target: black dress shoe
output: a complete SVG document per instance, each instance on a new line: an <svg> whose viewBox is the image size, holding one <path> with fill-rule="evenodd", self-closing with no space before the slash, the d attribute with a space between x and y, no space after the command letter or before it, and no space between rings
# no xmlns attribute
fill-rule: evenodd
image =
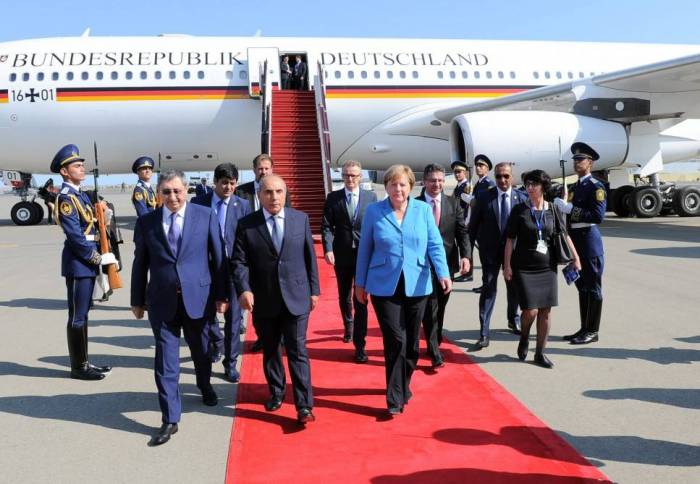
<svg viewBox="0 0 700 484"><path fill-rule="evenodd" d="M483 286L478 286L480 287L476 287L472 288L472 292L477 293L481 293L483 288Z"/></svg>
<svg viewBox="0 0 700 484"><path fill-rule="evenodd" d="M584 333L571 340L569 344L577 345L588 344L593 342L597 342L599 339L597 332L584 332Z"/></svg>
<svg viewBox="0 0 700 484"><path fill-rule="evenodd" d="M443 359L441 358L439 359L437 359L432 362L432 368L435 369L441 368L445 366L445 363Z"/></svg>
<svg viewBox="0 0 700 484"><path fill-rule="evenodd" d="M541 367L550 369L555 365L542 353L535 353L534 361L536 365L541 366Z"/></svg>
<svg viewBox="0 0 700 484"><path fill-rule="evenodd" d="M479 348L485 348L489 346L490 342L488 337L482 337L477 341L476 346Z"/></svg>
<svg viewBox="0 0 700 484"><path fill-rule="evenodd" d="M148 445L151 446L157 446L168 442L173 434L177 433L178 429L178 424L164 423L160 428L157 434L152 437Z"/></svg>
<svg viewBox="0 0 700 484"><path fill-rule="evenodd" d="M517 350L517 355L520 360L523 361L526 359L528 351L529 343L529 338L525 337L524 338L522 334L521 336Z"/></svg>
<svg viewBox="0 0 700 484"><path fill-rule="evenodd" d="M315 421L316 419L312 412L311 408L305 408L300 409L297 413L297 419L298 423L302 424L306 424L306 423Z"/></svg>
<svg viewBox="0 0 700 484"><path fill-rule="evenodd" d="M570 341L579 337L586 332L585 331L584 329L579 329L578 331L572 334L566 335L565 335L561 338L566 341Z"/></svg>
<svg viewBox="0 0 700 484"><path fill-rule="evenodd" d="M356 351L355 356L355 362L358 363L365 363L368 361L368 357L366 353L362 350L363 351Z"/></svg>
<svg viewBox="0 0 700 484"><path fill-rule="evenodd" d="M521 334L521 329L519 324L513 321L509 321L508 323L508 327L512 332L513 334L517 335Z"/></svg>
<svg viewBox="0 0 700 484"><path fill-rule="evenodd" d="M390 406L392 407L388 407L388 412L392 417L400 414L403 413L403 406Z"/></svg>
<svg viewBox="0 0 700 484"><path fill-rule="evenodd" d="M216 406L218 403L218 396L211 386L202 390L202 400L205 405L210 406Z"/></svg>
<svg viewBox="0 0 700 484"><path fill-rule="evenodd" d="M351 335L345 334L343 337L343 341L344 343L348 343L350 342L352 338Z"/></svg>
<svg viewBox="0 0 700 484"><path fill-rule="evenodd" d="M232 383L238 383L240 380L240 375L237 369L233 368L226 370L224 374L224 379Z"/></svg>
<svg viewBox="0 0 700 484"><path fill-rule="evenodd" d="M211 363L215 363L221 360L222 356L222 355L221 351L217 348L215 347L211 349L210 355L210 359Z"/></svg>
<svg viewBox="0 0 700 484"><path fill-rule="evenodd" d="M282 398L274 396L273 395L264 405L266 410L270 412L276 411L277 410L281 408L282 404Z"/></svg>
<svg viewBox="0 0 700 484"><path fill-rule="evenodd" d="M258 352L262 350L263 348L263 344L261 339L257 339L253 344L251 347L251 352Z"/></svg>
<svg viewBox="0 0 700 484"><path fill-rule="evenodd" d="M111 366L100 366L94 365L88 362L88 367L100 373L109 373L113 370Z"/></svg>
<svg viewBox="0 0 700 484"><path fill-rule="evenodd" d="M473 281L473 276L471 275L460 275L453 280L456 282L469 282Z"/></svg>
<svg viewBox="0 0 700 484"><path fill-rule="evenodd" d="M92 368L87 364L84 367L71 369L71 373L70 374L71 378L76 379L90 381L97 380L101 380L106 377L106 373L98 371Z"/></svg>

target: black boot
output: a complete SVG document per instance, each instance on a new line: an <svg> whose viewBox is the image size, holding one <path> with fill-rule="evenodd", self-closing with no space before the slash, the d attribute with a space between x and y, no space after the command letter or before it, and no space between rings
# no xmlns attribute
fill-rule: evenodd
<svg viewBox="0 0 700 484"><path fill-rule="evenodd" d="M602 310L602 300L590 298L589 301L588 324L585 332L576 338L571 340L571 344L579 345L582 344L588 344L593 342L597 342L599 338L598 335Z"/></svg>
<svg viewBox="0 0 700 484"><path fill-rule="evenodd" d="M590 298L588 292L578 292L579 299L580 319L580 329L576 332L572 334L563 336L563 340L570 341L581 336L586 330L588 317L589 305Z"/></svg>
<svg viewBox="0 0 700 484"><path fill-rule="evenodd" d="M67 329L67 337L69 353L71 365L71 378L83 380L100 380L105 378L105 374L97 371L91 368L87 360L87 351L86 353L87 343L86 333L82 327L74 328L69 326Z"/></svg>
<svg viewBox="0 0 700 484"><path fill-rule="evenodd" d="M343 341L344 343L348 343L352 340L353 330L353 326L354 326L352 321L348 322L344 322L344 332Z"/></svg>
<svg viewBox="0 0 700 484"><path fill-rule="evenodd" d="M109 366L98 366L94 365L88 361L88 366L92 369L101 373L110 373L113 367ZM86 358L88 360L88 324L86 320L86 324L83 327L85 352Z"/></svg>

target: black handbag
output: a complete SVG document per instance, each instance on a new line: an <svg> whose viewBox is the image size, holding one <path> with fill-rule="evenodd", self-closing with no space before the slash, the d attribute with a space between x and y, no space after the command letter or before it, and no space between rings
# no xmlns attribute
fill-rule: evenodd
<svg viewBox="0 0 700 484"><path fill-rule="evenodd" d="M551 204L554 220L554 232L552 236L552 245L553 255L558 265L567 265L574 260L573 252L568 243L566 231L563 229L564 225L560 212L555 205Z"/></svg>

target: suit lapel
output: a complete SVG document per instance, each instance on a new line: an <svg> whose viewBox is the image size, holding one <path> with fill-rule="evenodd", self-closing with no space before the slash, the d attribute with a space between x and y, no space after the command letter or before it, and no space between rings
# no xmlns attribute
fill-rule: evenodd
<svg viewBox="0 0 700 484"><path fill-rule="evenodd" d="M443 192L440 199L440 211L441 209L438 227L439 228L443 227L446 221L451 214L447 213L450 208L447 202L447 198Z"/></svg>
<svg viewBox="0 0 700 484"><path fill-rule="evenodd" d="M165 248L168 254L170 254L174 258L176 257L173 253L167 240L167 235L165 232L163 225L163 207L157 209L154 213L156 214L154 220L157 225L155 229L156 236L161 242Z"/></svg>
<svg viewBox="0 0 700 484"><path fill-rule="evenodd" d="M258 219L257 230L259 231L260 235L266 242L276 254L276 250L267 227L267 223L264 213L262 209L256 212ZM286 229L286 222L285 224L285 231Z"/></svg>
<svg viewBox="0 0 700 484"><path fill-rule="evenodd" d="M492 204L492 208L495 219L497 223L499 226L500 218L499 205L499 201L498 201L500 193L498 189L494 189L494 195L491 202Z"/></svg>
<svg viewBox="0 0 700 484"><path fill-rule="evenodd" d="M195 225L197 220L192 213L193 211L192 209L194 204L190 204L190 207L186 208L185 212L185 216L183 221L182 236L179 244L178 251L179 255L185 247L190 237L190 233L191 233L196 229Z"/></svg>
<svg viewBox="0 0 700 484"><path fill-rule="evenodd" d="M383 201L382 208L382 213L385 218L400 231L402 230L397 221L395 216L394 216L393 212L389 198L388 198Z"/></svg>

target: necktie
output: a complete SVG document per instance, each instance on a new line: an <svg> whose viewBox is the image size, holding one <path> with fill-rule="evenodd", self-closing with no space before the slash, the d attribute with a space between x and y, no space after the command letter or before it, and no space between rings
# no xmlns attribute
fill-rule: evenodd
<svg viewBox="0 0 700 484"><path fill-rule="evenodd" d="M502 233L505 229L508 219L507 202L507 194L505 193L501 196L500 219L500 229Z"/></svg>
<svg viewBox="0 0 700 484"><path fill-rule="evenodd" d="M439 226L441 212L440 207L439 201L436 199L432 199L433 209L433 217L434 215L436 225Z"/></svg>
<svg viewBox="0 0 700 484"><path fill-rule="evenodd" d="M179 242L181 238L181 234L180 229L177 223L177 213L171 213L170 218L170 225L167 237L168 243L174 255L177 257L178 252L178 248Z"/></svg>
<svg viewBox="0 0 700 484"><path fill-rule="evenodd" d="M354 221L356 206L354 193L350 193L348 196L348 206L347 204L348 214L351 221Z"/></svg>
<svg viewBox="0 0 700 484"><path fill-rule="evenodd" d="M217 216L219 223L222 236L223 236L225 232L226 212L226 207L224 203L224 200L220 199L217 203Z"/></svg>
<svg viewBox="0 0 700 484"><path fill-rule="evenodd" d="M278 217L273 215L269 219L272 225L272 238L273 244L278 254L282 253L281 252L282 244L282 239L283 235L281 230L278 226Z"/></svg>

